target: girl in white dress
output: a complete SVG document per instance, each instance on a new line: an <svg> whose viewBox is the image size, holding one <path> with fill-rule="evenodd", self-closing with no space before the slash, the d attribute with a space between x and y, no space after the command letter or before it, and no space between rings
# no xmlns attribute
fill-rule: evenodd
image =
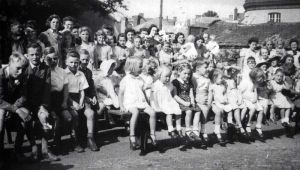
<svg viewBox="0 0 300 170"><path fill-rule="evenodd" d="M236 77L233 71L231 71L235 68L231 68L227 70L228 78L227 80L226 78L227 88L227 92L228 102L229 104L232 108L232 112L230 112L229 113L227 119L228 127L234 127L233 124L233 118L234 116L234 118L236 122L236 126L239 132L243 135L245 135L245 131L242 125L241 120L241 109L242 109L246 106L244 106L241 92L238 90L237 85L237 75ZM233 115L232 117L232 113L233 113Z"/></svg>
<svg viewBox="0 0 300 170"><path fill-rule="evenodd" d="M178 103L177 103L173 97L174 93L174 87L171 82L170 84L170 79L172 72L172 70L168 67L164 65L162 65L159 69L157 74L158 78L158 80L153 84L151 96L151 104L154 109L158 112L162 112L166 114L166 120L168 128L168 134L173 138L178 137L178 134L181 130L181 110ZM175 116L176 124L176 131L173 125L172 119L173 115Z"/></svg>
<svg viewBox="0 0 300 170"><path fill-rule="evenodd" d="M120 82L119 96L119 100L120 108L121 112L128 112L132 114L130 122L130 146L133 151L137 147L135 135L135 129L139 113L142 111L146 113L150 116L149 120L150 128L150 132L153 145L156 145L155 131L156 123L156 115L154 110L150 106L145 95L145 91L144 90L145 84L143 80L140 76L142 71L143 63L142 59L135 57L131 57L126 60L125 67L127 74Z"/></svg>
<svg viewBox="0 0 300 170"><path fill-rule="evenodd" d="M271 119L274 119L275 111L276 107L280 109L281 117L281 121L282 125L286 127L289 126L289 118L291 110L293 106L293 104L290 99L286 96L283 95L282 91L288 89L287 86L288 86L285 80L284 79L284 75L282 70L281 69L277 69L274 76L274 80L271 80L270 83L270 87L273 92L271 94L270 98L273 103L270 110L270 115Z"/></svg>
<svg viewBox="0 0 300 170"><path fill-rule="evenodd" d="M246 132L248 133L248 137L252 135L251 124L252 117L253 117L256 111L259 111L258 117L257 119L256 130L260 136L262 135L261 126L261 124L263 116L263 110L262 106L259 105L258 100L257 88L258 84L263 84L261 83L265 81L265 75L264 73L261 69L257 68L253 68L249 74L250 79L248 80L246 79L241 82L238 88L241 91L243 100L245 107L242 111L241 115L241 119L242 121L245 117L247 112L249 109L249 116L248 121L246 127Z"/></svg>

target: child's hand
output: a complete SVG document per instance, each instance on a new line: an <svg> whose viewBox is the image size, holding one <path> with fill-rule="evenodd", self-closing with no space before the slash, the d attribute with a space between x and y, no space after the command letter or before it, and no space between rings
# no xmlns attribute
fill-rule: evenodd
<svg viewBox="0 0 300 170"><path fill-rule="evenodd" d="M123 105L120 105L120 109L121 113L125 113L126 111Z"/></svg>
<svg viewBox="0 0 300 170"><path fill-rule="evenodd" d="M16 110L16 112L19 116L24 122L29 122L31 119L32 118L30 114L27 110L20 108Z"/></svg>
<svg viewBox="0 0 300 170"><path fill-rule="evenodd" d="M72 108L76 110L76 111L80 110L80 106L81 107L77 102L74 102L72 107L74 107Z"/></svg>
<svg viewBox="0 0 300 170"><path fill-rule="evenodd" d="M190 102L186 102L185 101L184 106L189 107L191 106L191 103Z"/></svg>

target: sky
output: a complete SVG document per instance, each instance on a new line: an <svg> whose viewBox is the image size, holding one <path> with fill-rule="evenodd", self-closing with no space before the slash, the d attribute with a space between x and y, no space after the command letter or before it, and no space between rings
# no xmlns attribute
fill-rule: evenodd
<svg viewBox="0 0 300 170"><path fill-rule="evenodd" d="M234 8L237 7L239 12L244 12L243 4L245 0L163 0L163 16L171 18L175 16L178 18L186 19L187 18L193 18L197 15L201 14L209 10L212 10L217 12L221 18L228 18L229 15L233 13ZM124 3L127 5L128 9L127 11L121 11L124 15L130 17L140 13L144 13L145 18L153 18L159 16L160 0L124 0Z"/></svg>

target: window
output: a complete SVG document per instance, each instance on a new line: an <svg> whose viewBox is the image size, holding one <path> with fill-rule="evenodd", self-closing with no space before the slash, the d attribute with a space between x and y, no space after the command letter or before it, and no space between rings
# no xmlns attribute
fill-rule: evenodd
<svg viewBox="0 0 300 170"><path fill-rule="evenodd" d="M279 13L269 13L269 22L272 22L277 23L281 22L281 14Z"/></svg>

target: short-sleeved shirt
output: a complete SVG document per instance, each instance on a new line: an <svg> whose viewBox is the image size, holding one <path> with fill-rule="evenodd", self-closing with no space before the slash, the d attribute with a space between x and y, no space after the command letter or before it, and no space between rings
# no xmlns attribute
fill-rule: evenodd
<svg viewBox="0 0 300 170"><path fill-rule="evenodd" d="M60 68L61 67L57 67L53 70L51 70L51 91L55 91L60 92L63 90L64 85L68 84L68 80L67 75L64 69Z"/></svg>
<svg viewBox="0 0 300 170"><path fill-rule="evenodd" d="M298 51L294 52L292 51L288 51L287 53L293 56L294 60L294 63L295 67L300 68L300 64L299 60L300 56L300 52Z"/></svg>
<svg viewBox="0 0 300 170"><path fill-rule="evenodd" d="M66 67L65 72L67 75L68 83L68 87L69 93L78 93L82 90L84 90L88 88L89 86L85 76L81 71L77 71L76 74L74 74L67 68Z"/></svg>

